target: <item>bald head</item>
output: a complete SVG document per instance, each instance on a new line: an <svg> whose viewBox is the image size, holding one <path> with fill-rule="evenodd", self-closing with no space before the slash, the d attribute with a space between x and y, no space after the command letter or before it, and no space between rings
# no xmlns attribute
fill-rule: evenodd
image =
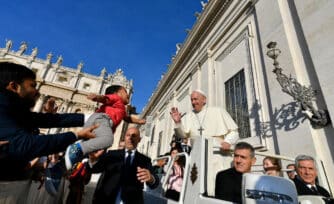
<svg viewBox="0 0 334 204"><path fill-rule="evenodd" d="M138 148L137 147L137 146L141 139L139 129L135 127L130 127L132 128L128 128L125 135L125 141L124 139L125 144L125 148L130 150Z"/></svg>

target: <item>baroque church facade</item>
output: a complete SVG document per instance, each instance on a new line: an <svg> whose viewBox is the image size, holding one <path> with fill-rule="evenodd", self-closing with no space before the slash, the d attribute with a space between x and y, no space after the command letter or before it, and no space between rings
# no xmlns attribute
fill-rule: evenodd
<svg viewBox="0 0 334 204"><path fill-rule="evenodd" d="M174 124L170 116L171 107L177 107L183 113L191 111L190 94L194 89L200 89L207 93L207 101L209 106L223 107L228 111L239 126L240 141L245 141L251 144L256 148L258 160L257 167L262 170L261 162L264 155L278 155L282 160L282 167L291 162L299 154L307 154L315 157L317 161L319 182L330 191L334 191L334 134L333 125L331 121L334 117L334 73L332 69L334 61L334 47L330 45L334 40L334 1L318 0L211 0L202 3L202 11L195 14L196 20L192 28L187 30L188 34L184 42L176 45L176 53L172 58L168 69L159 82L148 103L142 111L141 116L147 119L147 124L140 129L144 136L139 150L154 158L169 151L174 132ZM222 156L222 160L232 160L232 156Z"/></svg>
<svg viewBox="0 0 334 204"><path fill-rule="evenodd" d="M58 56L55 63L53 63L53 57L52 53L47 54L46 59L37 58L38 50L36 46L29 55L27 52L28 46L26 42L22 42L18 50L12 50L13 41L7 40L4 48L0 48L0 61L12 61L26 66L34 71L37 77L37 88L41 95L33 109L36 113L42 111L42 106L49 97L55 98L58 108L57 113L69 113L80 112L88 115L94 112L99 105L100 104L87 99L88 93L104 94L106 88L111 85L121 85L126 88L130 96L130 102L133 89L133 81L127 79L121 69L117 69L114 74L108 74L105 67L102 69L99 76L94 75L82 72L83 66L83 62L79 63L76 68L67 67L62 64L63 60L62 56ZM113 149L118 148L118 144L128 125L123 121L116 130L114 140ZM42 130L41 133L53 133L68 130L59 128L58 129ZM133 111L132 107L128 105L128 111Z"/></svg>

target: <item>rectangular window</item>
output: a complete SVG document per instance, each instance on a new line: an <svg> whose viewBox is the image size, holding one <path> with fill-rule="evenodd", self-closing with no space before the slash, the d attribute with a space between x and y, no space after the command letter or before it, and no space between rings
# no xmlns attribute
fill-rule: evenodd
<svg viewBox="0 0 334 204"><path fill-rule="evenodd" d="M90 89L90 87L91 85L87 83L84 83L83 85L83 89L87 91L91 90Z"/></svg>
<svg viewBox="0 0 334 204"><path fill-rule="evenodd" d="M158 143L157 152L157 157L160 153L161 147L161 142L163 134L163 131L160 131L159 134L158 138L158 142L157 145Z"/></svg>
<svg viewBox="0 0 334 204"><path fill-rule="evenodd" d="M150 145L152 145L154 141L155 127L154 125L153 127L151 135L151 138Z"/></svg>
<svg viewBox="0 0 334 204"><path fill-rule="evenodd" d="M238 126L239 128L239 134L240 138L246 138L251 136L250 134L249 115L248 110L247 95L244 70L242 70L225 82L225 89L226 109L230 114Z"/></svg>
<svg viewBox="0 0 334 204"><path fill-rule="evenodd" d="M64 83L68 81L68 78L65 76L58 76L58 80L59 82L63 82Z"/></svg>

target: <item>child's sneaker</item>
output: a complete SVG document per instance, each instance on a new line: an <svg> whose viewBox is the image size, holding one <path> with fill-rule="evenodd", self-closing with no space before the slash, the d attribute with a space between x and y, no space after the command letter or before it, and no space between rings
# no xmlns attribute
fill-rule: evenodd
<svg viewBox="0 0 334 204"><path fill-rule="evenodd" d="M59 186L61 182L61 180L65 170L63 166L59 161L56 165L50 168L47 168L45 173L46 175L45 184L45 188L48 193L53 196L55 196L57 195Z"/></svg>
<svg viewBox="0 0 334 204"><path fill-rule="evenodd" d="M83 154L81 147L79 143L75 143L71 145L66 149L65 158L65 162L67 170L71 170L74 164L81 161L82 160L84 155Z"/></svg>

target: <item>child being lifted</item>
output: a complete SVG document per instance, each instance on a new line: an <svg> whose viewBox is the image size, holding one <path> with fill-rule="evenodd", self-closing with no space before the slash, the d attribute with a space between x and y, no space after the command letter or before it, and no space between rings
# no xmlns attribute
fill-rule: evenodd
<svg viewBox="0 0 334 204"><path fill-rule="evenodd" d="M85 141L81 141L73 144L68 147L65 154L65 161L66 167L69 171L74 164L81 161L86 154L94 151L106 148L111 146L113 142L114 134L116 127L120 124L122 120L133 123L138 124L145 124L146 121L143 119L139 119L132 115L127 115L125 106L129 103L129 96L126 89L122 86L118 85L112 85L105 90L105 95L90 94L87 98L94 101L102 103L102 106L94 113L90 116L85 124L85 128L94 124L100 125L94 131L96 138L90 139Z"/></svg>

